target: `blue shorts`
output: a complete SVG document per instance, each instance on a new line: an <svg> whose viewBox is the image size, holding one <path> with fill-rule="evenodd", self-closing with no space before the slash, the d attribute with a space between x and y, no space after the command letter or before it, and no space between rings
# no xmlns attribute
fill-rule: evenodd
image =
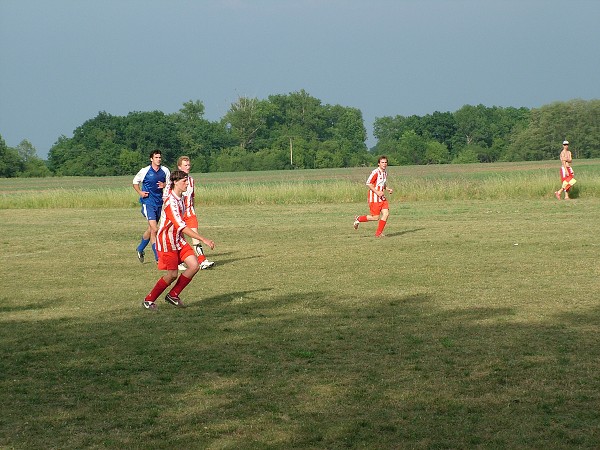
<svg viewBox="0 0 600 450"><path fill-rule="evenodd" d="M153 220L158 222L159 221L162 209L162 205L152 205L142 204L141 212L142 214L148 221Z"/></svg>

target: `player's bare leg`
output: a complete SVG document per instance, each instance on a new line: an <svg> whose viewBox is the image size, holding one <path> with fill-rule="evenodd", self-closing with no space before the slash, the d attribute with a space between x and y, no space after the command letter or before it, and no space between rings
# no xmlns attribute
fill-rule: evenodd
<svg viewBox="0 0 600 450"><path fill-rule="evenodd" d="M387 220L389 216L389 210L384 208L381 212L377 230L375 236L378 237L384 237L386 236L382 233L387 223Z"/></svg>

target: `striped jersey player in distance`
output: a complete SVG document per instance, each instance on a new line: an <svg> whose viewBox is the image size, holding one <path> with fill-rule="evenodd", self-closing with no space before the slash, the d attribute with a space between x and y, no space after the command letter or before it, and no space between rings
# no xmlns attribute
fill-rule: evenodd
<svg viewBox="0 0 600 450"><path fill-rule="evenodd" d="M388 201L385 196L386 190L389 194L393 194L393 189L387 187L387 169L388 161L387 157L382 155L378 159L378 167L372 171L367 179L366 184L369 190L368 195L368 202L370 211L369 215L355 216L354 229L357 230L360 223L371 221L378 221L378 226L375 235L377 237L384 237L383 231L386 225L389 214L389 206Z"/></svg>
<svg viewBox="0 0 600 450"><path fill-rule="evenodd" d="M189 228L198 233L198 220L195 208L195 180L190 176L191 164L191 159L187 156L182 156L178 158L177 164L177 168L185 172L188 176L188 185L187 189L183 194L184 208L185 206L184 220ZM214 264L214 262L207 259L204 253L202 245L200 241L196 239L192 239L192 246L198 258L201 270L211 268ZM185 270L185 264L181 263L179 270ZM167 191L169 193L170 186Z"/></svg>

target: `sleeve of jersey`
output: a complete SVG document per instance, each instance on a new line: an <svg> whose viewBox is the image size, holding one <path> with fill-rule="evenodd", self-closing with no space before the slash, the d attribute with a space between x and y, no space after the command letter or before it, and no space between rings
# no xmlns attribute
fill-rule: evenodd
<svg viewBox="0 0 600 450"><path fill-rule="evenodd" d="M193 206L193 191L189 186L188 189L185 194L184 198L185 208L186 206L186 211L191 211Z"/></svg>
<svg viewBox="0 0 600 450"><path fill-rule="evenodd" d="M168 220L172 222L177 230L185 228L186 224L181 215L180 212L177 199L172 196L170 196L165 203L165 214Z"/></svg>
<svg viewBox="0 0 600 450"><path fill-rule="evenodd" d="M141 184L145 177L148 171L150 166L148 166L143 168L134 176L133 183L134 185Z"/></svg>
<svg viewBox="0 0 600 450"><path fill-rule="evenodd" d="M169 196L172 189L170 177L170 171L167 167L163 166L161 166L161 168L165 174L165 187L163 190L163 200L165 199Z"/></svg>
<svg viewBox="0 0 600 450"><path fill-rule="evenodd" d="M377 180L377 175L376 171L373 171L367 179L366 185L369 185L376 184Z"/></svg>

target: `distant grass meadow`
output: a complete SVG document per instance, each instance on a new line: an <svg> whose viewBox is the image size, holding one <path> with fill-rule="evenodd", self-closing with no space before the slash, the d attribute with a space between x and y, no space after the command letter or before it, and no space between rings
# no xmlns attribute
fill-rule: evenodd
<svg viewBox="0 0 600 450"><path fill-rule="evenodd" d="M461 199L486 200L519 199L537 199L546 197L559 187L557 161L514 163L388 167L389 177L397 192L394 201L431 201ZM198 184L198 195L204 206L228 205L346 203L356 203L364 201L365 193L364 182L371 168L225 173L195 174ZM0 209L41 208L125 208L138 205L131 185L131 177L61 177L38 179L0 179ZM588 197L600 197L600 160L577 160L576 165L576 178L586 180L575 187L576 195L584 195Z"/></svg>
<svg viewBox="0 0 600 450"><path fill-rule="evenodd" d="M395 188L385 239L375 239L373 222L352 229L354 215L367 213L365 180L371 168L251 173L196 174L201 232L218 244L208 255L217 265L198 274L182 295L189 308L176 310L161 300L157 314L142 310L141 301L160 275L152 261L140 265L133 251L145 226L129 177L89 178L0 179L0 272L4 284L0 294L0 449L328 448L600 448L600 275L598 227L600 223L600 160L587 160L574 163L577 182L572 201L557 201L552 194L559 184L557 162L389 168L389 184Z"/></svg>

